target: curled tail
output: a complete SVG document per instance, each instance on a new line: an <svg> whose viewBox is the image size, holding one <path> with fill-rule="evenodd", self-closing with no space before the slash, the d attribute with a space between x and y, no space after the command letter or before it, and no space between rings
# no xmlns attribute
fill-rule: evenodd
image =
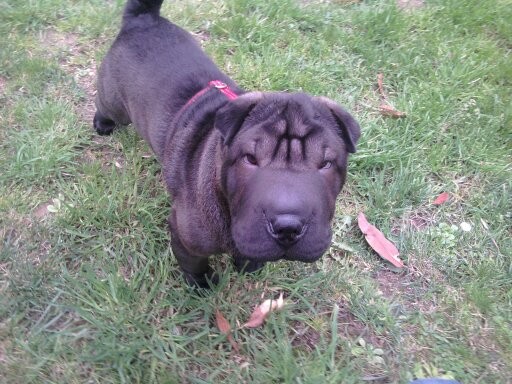
<svg viewBox="0 0 512 384"><path fill-rule="evenodd" d="M135 17L147 14L153 17L158 17L163 0L128 0L125 7L123 16L124 22Z"/></svg>

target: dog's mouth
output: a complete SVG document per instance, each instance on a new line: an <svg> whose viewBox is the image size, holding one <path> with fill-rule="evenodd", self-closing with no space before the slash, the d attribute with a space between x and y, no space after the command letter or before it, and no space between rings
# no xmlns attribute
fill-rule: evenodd
<svg viewBox="0 0 512 384"><path fill-rule="evenodd" d="M293 246L285 249L281 247L276 246L271 250L244 255L245 258L253 261L272 262L280 260L295 261L310 263L318 261L328 248L328 246L316 247L313 249L304 249L298 243Z"/></svg>
<svg viewBox="0 0 512 384"><path fill-rule="evenodd" d="M282 259L284 259L290 261L298 261L308 263L312 263L316 261L322 257L326 250L325 248L324 248L313 251L310 251L306 253L295 253L297 252L283 254Z"/></svg>
<svg viewBox="0 0 512 384"><path fill-rule="evenodd" d="M252 232L247 231L247 227L242 231L235 231L233 238L239 253L245 258L254 261L269 262L281 260L298 261L309 263L317 261L329 247L331 238L331 231L324 230L322 226L316 225L311 217L304 218L296 215L288 214L269 216L263 211L261 218L255 226ZM248 233L254 236L247 236Z"/></svg>

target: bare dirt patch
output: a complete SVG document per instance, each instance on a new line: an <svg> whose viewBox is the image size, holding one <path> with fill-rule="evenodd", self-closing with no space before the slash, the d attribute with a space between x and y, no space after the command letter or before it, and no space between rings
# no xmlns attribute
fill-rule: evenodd
<svg viewBox="0 0 512 384"><path fill-rule="evenodd" d="M83 91L85 95L85 99L77 106L77 113L85 122L91 122L95 111L94 102L95 92L95 81L97 68L95 59L92 57L93 47L80 43L78 35L71 33L66 33L50 29L41 34L41 43L53 54L60 54L59 65L66 73L73 77L74 81Z"/></svg>
<svg viewBox="0 0 512 384"><path fill-rule="evenodd" d="M70 49L76 49L77 45L78 37L76 34L70 33L64 33L51 29L44 31L41 37L41 40L47 48Z"/></svg>
<svg viewBox="0 0 512 384"><path fill-rule="evenodd" d="M0 76L0 96L4 95L5 94L6 84L7 86L7 81L4 77Z"/></svg>
<svg viewBox="0 0 512 384"><path fill-rule="evenodd" d="M84 150L82 153L81 159L87 163L91 164L96 162L100 162L102 169L109 169L113 164L116 168L120 169L124 168L126 160L119 146L119 143L115 143L113 147L104 143L105 138L95 135L91 140L92 145Z"/></svg>
<svg viewBox="0 0 512 384"><path fill-rule="evenodd" d="M426 230L432 226L438 221L437 217L439 210L438 208L433 206L431 207L423 206L406 213L400 218L393 220L391 231L392 235L397 235L406 231L412 231L417 232Z"/></svg>
<svg viewBox="0 0 512 384"><path fill-rule="evenodd" d="M425 294L429 289L432 284L436 284L436 281L441 281L442 277L436 269L430 264L417 264L412 261L409 264L407 270L401 273L396 273L390 270L385 269L377 272L374 277L382 294L386 299L397 302L408 311L418 311L424 314L434 313L437 307L432 300L425 298Z"/></svg>
<svg viewBox="0 0 512 384"><path fill-rule="evenodd" d="M356 318L350 311L347 303L342 302L339 304L340 308L338 315L338 333L349 339L354 339L363 338L368 343L375 347L384 349L389 346L388 340L384 337L379 335L372 329Z"/></svg>
<svg viewBox="0 0 512 384"><path fill-rule="evenodd" d="M356 4L361 2L363 0L301 0L301 4L305 5L316 4L321 4L325 3L329 4L348 5Z"/></svg>
<svg viewBox="0 0 512 384"><path fill-rule="evenodd" d="M415 290L410 286L415 282L406 274L400 274L393 272L389 270L382 270L377 272L375 278L378 284L380 290L383 296L389 299L399 299L401 300L406 299L410 299L415 297Z"/></svg>
<svg viewBox="0 0 512 384"><path fill-rule="evenodd" d="M397 0L397 5L400 9L409 11L423 8L425 4L424 5L424 0Z"/></svg>
<svg viewBox="0 0 512 384"><path fill-rule="evenodd" d="M7 363L7 354L6 347L4 347L3 343L0 343L0 364L3 364Z"/></svg>
<svg viewBox="0 0 512 384"><path fill-rule="evenodd" d="M0 241L4 248L8 247L15 252L17 260L22 259L26 262L28 262L35 266L41 264L49 255L51 248L51 243L48 241L46 232L43 229L39 222L29 215L22 215L12 210L5 214L3 225L0 229ZM0 265L0 273L9 274L9 265Z"/></svg>
<svg viewBox="0 0 512 384"><path fill-rule="evenodd" d="M50 210L49 212L48 207L49 206L54 202L50 200L50 201L39 204L34 210L33 213L34 217L40 220L44 219L44 218L50 214Z"/></svg>
<svg viewBox="0 0 512 384"><path fill-rule="evenodd" d="M291 342L294 347L304 348L310 351L314 350L316 346L320 340L320 333L307 325L297 322L292 327L294 334Z"/></svg>

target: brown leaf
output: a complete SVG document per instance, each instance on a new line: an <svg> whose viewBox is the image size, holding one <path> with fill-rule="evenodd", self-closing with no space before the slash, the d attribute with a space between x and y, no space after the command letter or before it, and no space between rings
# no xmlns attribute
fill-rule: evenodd
<svg viewBox="0 0 512 384"><path fill-rule="evenodd" d="M383 80L383 75L382 73L378 73L377 75L377 79L378 89L380 95L383 100L387 99L386 98L386 95L384 91Z"/></svg>
<svg viewBox="0 0 512 384"><path fill-rule="evenodd" d="M377 73L377 79L378 91L381 99L381 103L379 107L379 111L383 116L387 116L397 118L405 117L406 113L397 110L389 104L387 100L387 96L384 89L384 77L383 73Z"/></svg>
<svg viewBox="0 0 512 384"><path fill-rule="evenodd" d="M450 196L448 192L443 192L434 200L433 204L435 205L439 205L443 204L448 200Z"/></svg>
<svg viewBox="0 0 512 384"><path fill-rule="evenodd" d="M216 320L216 324L218 328L222 334L226 335L227 338L233 349L237 352L239 352L239 347L235 340L233 338L231 334L231 327L229 323L222 313L217 309L215 313Z"/></svg>
<svg viewBox="0 0 512 384"><path fill-rule="evenodd" d="M380 107L379 105L379 109L380 113L384 116L387 116L397 118L405 117L406 113L397 110L393 107L390 105L385 103L381 103Z"/></svg>
<svg viewBox="0 0 512 384"><path fill-rule="evenodd" d="M216 324L221 333L225 334L226 335L230 334L231 330L231 327L229 323L222 313L217 309L215 313L216 317Z"/></svg>
<svg viewBox="0 0 512 384"><path fill-rule="evenodd" d="M385 236L374 226L367 221L365 216L362 212L358 216L358 225L360 229L363 233L368 243L371 247L374 250L383 258L387 260L392 263L395 267L400 268L404 267L403 262L399 258L399 251L392 242L385 238Z"/></svg>
<svg viewBox="0 0 512 384"><path fill-rule="evenodd" d="M243 326L247 328L255 328L261 326L265 321L269 314L273 311L282 309L284 305L283 293L281 293L278 299L274 300L268 299L254 309L249 319Z"/></svg>

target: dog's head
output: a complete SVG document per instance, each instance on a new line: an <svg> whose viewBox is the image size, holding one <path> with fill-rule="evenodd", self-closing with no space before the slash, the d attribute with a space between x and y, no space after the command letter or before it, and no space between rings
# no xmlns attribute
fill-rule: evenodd
<svg viewBox="0 0 512 384"><path fill-rule="evenodd" d="M331 238L331 222L335 209L335 200L345 181L348 154L355 152L355 146L360 134L359 126L352 116L330 99L303 94L265 93L254 92L246 94L229 103L218 112L215 119L215 127L221 131L224 139L222 175L222 188L228 202L231 216L231 232L237 249L243 257L253 260L266 261L285 259L309 262L317 260L328 248Z"/></svg>

